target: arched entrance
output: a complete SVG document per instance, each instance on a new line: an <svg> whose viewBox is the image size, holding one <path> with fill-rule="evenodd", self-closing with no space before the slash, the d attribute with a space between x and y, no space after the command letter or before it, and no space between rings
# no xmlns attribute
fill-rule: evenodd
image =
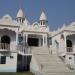
<svg viewBox="0 0 75 75"><path fill-rule="evenodd" d="M28 45L31 46L36 46L37 47L39 43L39 39L37 38L28 38Z"/></svg>
<svg viewBox="0 0 75 75"><path fill-rule="evenodd" d="M6 35L5 35L1 37L1 48L4 49L10 49L10 37Z"/></svg>
<svg viewBox="0 0 75 75"><path fill-rule="evenodd" d="M72 45L72 41L71 40L67 40L66 42L67 46L67 52L73 52Z"/></svg>

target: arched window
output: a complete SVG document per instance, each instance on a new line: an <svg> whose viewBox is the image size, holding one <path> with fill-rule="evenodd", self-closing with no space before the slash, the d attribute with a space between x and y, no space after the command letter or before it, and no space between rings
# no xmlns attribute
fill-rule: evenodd
<svg viewBox="0 0 75 75"><path fill-rule="evenodd" d="M1 37L1 48L4 49L9 49L10 47L10 37L6 35L5 35Z"/></svg>
<svg viewBox="0 0 75 75"><path fill-rule="evenodd" d="M67 40L67 47L72 47L72 41L71 40Z"/></svg>
<svg viewBox="0 0 75 75"><path fill-rule="evenodd" d="M71 40L67 40L66 42L67 46L67 52L72 52L73 51L72 48L72 41Z"/></svg>

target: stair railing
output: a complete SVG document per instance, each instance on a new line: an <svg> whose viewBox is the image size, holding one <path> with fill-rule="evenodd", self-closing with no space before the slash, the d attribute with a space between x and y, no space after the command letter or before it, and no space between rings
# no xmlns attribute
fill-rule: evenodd
<svg viewBox="0 0 75 75"><path fill-rule="evenodd" d="M18 51L19 51L24 54L31 54L31 48L26 45L18 45L17 49L18 47Z"/></svg>

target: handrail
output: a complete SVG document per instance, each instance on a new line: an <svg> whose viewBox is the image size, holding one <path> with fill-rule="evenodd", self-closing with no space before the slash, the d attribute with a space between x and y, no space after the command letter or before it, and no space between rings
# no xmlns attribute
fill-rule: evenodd
<svg viewBox="0 0 75 75"><path fill-rule="evenodd" d="M31 54L31 48L27 46L21 45L17 45L17 46L13 44L4 43L0 43L0 51L15 51L13 50L17 51L16 50L19 52L26 54Z"/></svg>
<svg viewBox="0 0 75 75"><path fill-rule="evenodd" d="M26 47L22 45L18 45L17 50L25 54L31 54L31 48L30 47Z"/></svg>
<svg viewBox="0 0 75 75"><path fill-rule="evenodd" d="M67 48L67 52L73 52L73 47L65 47Z"/></svg>
<svg viewBox="0 0 75 75"><path fill-rule="evenodd" d="M75 54L75 51L72 49L75 49L75 47L62 47L61 49L57 50L58 57L59 56L63 56L67 54Z"/></svg>
<svg viewBox="0 0 75 75"><path fill-rule="evenodd" d="M10 50L10 44L6 43L0 43L0 49L9 50Z"/></svg>

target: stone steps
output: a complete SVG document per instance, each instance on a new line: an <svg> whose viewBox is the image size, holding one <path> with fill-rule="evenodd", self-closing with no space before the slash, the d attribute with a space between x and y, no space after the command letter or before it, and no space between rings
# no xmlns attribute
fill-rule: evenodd
<svg viewBox="0 0 75 75"><path fill-rule="evenodd" d="M71 75L71 73L72 71L65 66L65 65L57 55L51 55L51 54L49 54L49 51L48 48L46 49L46 48L33 48L37 50L33 50L33 53L37 61L40 65L39 66L41 66L40 72L42 72L44 75ZM46 51L48 51L46 52ZM43 51L44 51L44 52ZM42 66L41 65L42 65ZM69 74L70 73L70 74ZM74 74L73 75L74 75Z"/></svg>
<svg viewBox="0 0 75 75"><path fill-rule="evenodd" d="M63 72L60 73L54 72L52 73L45 73L42 75L75 75L75 72L67 72L61 73Z"/></svg>
<svg viewBox="0 0 75 75"><path fill-rule="evenodd" d="M35 54L49 54L49 52L48 48L43 47L45 48L41 47L35 47L33 48L32 49L32 53Z"/></svg>
<svg viewBox="0 0 75 75"><path fill-rule="evenodd" d="M58 73L63 72L64 73L65 72L69 72L69 70L68 69L64 67L65 68L62 68L58 66L59 67L55 66L46 66L48 67L43 67L42 71L45 72L49 72L47 73L52 72L60 72Z"/></svg>
<svg viewBox="0 0 75 75"><path fill-rule="evenodd" d="M58 63L62 63L61 62L60 58L59 60L58 57L54 56L56 57L52 56L54 57L48 55L44 55L40 54L41 55L35 55L38 60L38 61L43 62L53 62L53 61ZM58 61L60 62L57 62Z"/></svg>

